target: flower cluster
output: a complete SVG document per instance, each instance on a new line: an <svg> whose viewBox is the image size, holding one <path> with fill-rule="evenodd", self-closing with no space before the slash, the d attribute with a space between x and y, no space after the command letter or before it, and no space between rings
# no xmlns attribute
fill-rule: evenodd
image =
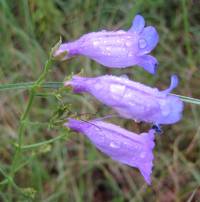
<svg viewBox="0 0 200 202"><path fill-rule="evenodd" d="M73 76L70 81L65 82L65 86L71 85L75 93L88 93L104 104L110 107L118 113L121 117L137 121L141 121L153 124L153 127L147 132L140 134L133 133L113 124L105 122L100 119L85 121L78 120L69 118L65 126L75 131L82 133L87 136L94 145L101 151L117 161L139 169L145 180L149 185L151 182L151 177L153 162L154 134L159 131L159 124L172 124L177 122L182 118L183 103L178 97L169 93L178 85L178 79L174 74L171 78L171 85L165 90L159 90L131 80L127 78L108 75L91 78L77 76ZM141 15L137 15L134 19L131 28L127 31L122 30L116 31L102 31L85 34L76 41L62 44L54 54L55 57L62 56L62 59L67 59L76 55L82 55L94 60L107 67L114 68L123 68L135 65L141 66L150 73L155 74L158 64L157 59L148 54L155 48L159 40L159 36L155 28L151 26L145 27L145 23L144 19Z"/></svg>

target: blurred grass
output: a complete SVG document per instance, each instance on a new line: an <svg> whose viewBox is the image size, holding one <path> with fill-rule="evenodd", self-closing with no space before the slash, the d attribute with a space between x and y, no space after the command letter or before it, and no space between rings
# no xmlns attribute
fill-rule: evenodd
<svg viewBox="0 0 200 202"><path fill-rule="evenodd" d="M90 97L86 96L69 95L68 92L60 92L41 89L41 96L36 97L29 119L29 125L23 144L32 144L67 133L68 137L45 147L25 151L21 160L22 167L20 167L15 178L15 182L21 189L0 185L0 201L42 201L47 202L78 201L99 202L110 201L114 202L131 201L150 201L167 202L174 201L178 202L187 201L198 201L200 197L200 161L199 157L200 149L200 111L199 106L186 104L183 119L180 123L170 126L163 127L164 135L156 138L155 156L152 187L147 187L139 173L136 169L121 165L113 161L99 152L81 135L69 132L62 128L56 127L52 129L42 122L48 123L50 118L62 103L55 95L61 93L63 103L69 105L71 111L78 114L91 113L103 116L113 112ZM88 77L112 72L117 75L126 74L138 81L151 85L155 85L163 89L169 85L169 78L172 73L180 75L180 84L175 93L193 97L200 98L199 80L200 76L200 24L200 2L196 0L191 1L183 0L166 1L162 0L132 0L128 1L118 0L105 1L89 0L82 1L54 0L39 1L35 0L0 0L0 32L1 36L0 49L0 79L2 83L30 82L38 78L47 56L48 51L61 35L65 41L73 40L85 33L103 29L110 29L128 28L135 14L139 12L145 17L147 23L157 27L160 37L160 43L153 53L158 59L160 63L158 74L154 77L136 67L120 70L112 70L104 68L94 62L82 57L74 58L68 61L54 64L54 68L47 81L61 81L72 72L79 73L81 69ZM0 107L0 133L1 137L0 148L0 167L5 173L9 173L14 150L14 143L17 138L17 130L20 116L27 101L27 92L23 90L1 92ZM138 124L122 120L112 120L130 130L138 132L146 128L145 124ZM51 92L53 96L44 96ZM1 171L0 179L4 179ZM71 113L67 111L66 116Z"/></svg>

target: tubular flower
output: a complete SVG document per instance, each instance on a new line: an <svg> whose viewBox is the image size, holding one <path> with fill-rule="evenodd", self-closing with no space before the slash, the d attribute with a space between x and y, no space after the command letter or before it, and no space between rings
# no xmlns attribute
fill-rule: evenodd
<svg viewBox="0 0 200 202"><path fill-rule="evenodd" d="M127 165L138 168L146 181L150 185L151 181L150 177L152 172L153 162L154 134L154 130L151 129L148 133L143 133L139 135L126 130L116 125L108 123L98 120L93 120L88 122L72 119L70 118L65 125L71 129L76 131L82 133L89 138L92 143L101 151L109 156L114 160Z"/></svg>
<svg viewBox="0 0 200 202"><path fill-rule="evenodd" d="M95 97L101 102L111 107L117 111L123 118L133 119L137 121L142 121L157 124L172 124L179 121L182 116L183 106L183 102L176 96L168 94L178 85L178 79L174 74L171 78L171 83L169 88L160 92L157 88L152 88L137 82L132 81L127 78L106 75L93 78L86 78L77 76L73 76L71 81L66 82L65 85L71 85L75 92L85 92L89 93Z"/></svg>
<svg viewBox="0 0 200 202"><path fill-rule="evenodd" d="M123 68L131 66L136 65L140 66L150 73L154 74L158 63L156 59L152 56L148 55L155 47L159 41L159 37L157 32L155 28L151 26L145 27L145 22L143 17L139 15L136 15L132 23L131 28L127 31L122 30L114 31L107 31L103 30L98 32L92 32L84 35L74 42L64 43L57 50L54 55L55 57L61 55L65 52L68 53L62 59L67 59L73 56L78 55L82 55L94 60L99 63L107 67L114 68Z"/></svg>

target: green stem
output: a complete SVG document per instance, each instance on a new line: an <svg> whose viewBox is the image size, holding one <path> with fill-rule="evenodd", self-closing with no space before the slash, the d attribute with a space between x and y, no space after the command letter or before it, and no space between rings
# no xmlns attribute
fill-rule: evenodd
<svg viewBox="0 0 200 202"><path fill-rule="evenodd" d="M61 135L60 135L54 138L48 140L33 144L22 146L20 147L24 150L36 148L40 146L41 146L52 143L56 141L65 137L66 135L67 134L63 134Z"/></svg>
<svg viewBox="0 0 200 202"><path fill-rule="evenodd" d="M18 133L18 146L15 153L11 167L10 175L12 179L13 178L16 171L15 171L16 169L14 168L18 167L19 162L21 155L23 139L25 131L27 118L28 114L30 111L37 89L41 86L45 79L50 69L52 62L52 56L51 54L49 58L47 61L41 74L38 79L34 82L30 88L30 93L27 105L26 106L25 110L22 115L21 115L19 128ZM10 186L10 183L9 184Z"/></svg>
<svg viewBox="0 0 200 202"><path fill-rule="evenodd" d="M193 104L200 105L200 99L189 97L181 95L173 94L171 92L171 95L174 95L180 98L182 101Z"/></svg>
<svg viewBox="0 0 200 202"><path fill-rule="evenodd" d="M0 168L0 172L4 177L5 179L4 180L0 182L0 185L3 185L9 183L13 186L13 182L14 183L12 179L13 178L9 176L11 175L7 175L2 168Z"/></svg>
<svg viewBox="0 0 200 202"><path fill-rule="evenodd" d="M8 183L8 179L7 178L5 179L4 180L0 182L0 186L4 185Z"/></svg>
<svg viewBox="0 0 200 202"><path fill-rule="evenodd" d="M0 84L0 91L15 90L27 90L32 88L34 84L34 82L23 82L23 83L7 84ZM42 83L40 87L45 88L53 88L57 89L61 87L63 87L63 82L44 82L46 83Z"/></svg>
<svg viewBox="0 0 200 202"><path fill-rule="evenodd" d="M9 177L7 175L1 167L0 168L0 172L5 178Z"/></svg>

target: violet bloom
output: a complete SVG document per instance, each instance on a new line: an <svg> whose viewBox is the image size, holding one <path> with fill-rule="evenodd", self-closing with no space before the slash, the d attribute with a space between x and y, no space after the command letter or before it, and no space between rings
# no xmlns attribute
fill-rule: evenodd
<svg viewBox="0 0 200 202"><path fill-rule="evenodd" d="M123 68L135 65L141 66L147 71L153 74L155 73L158 62L152 55L148 55L155 47L159 41L159 37L157 32L154 27L150 26L144 28L145 24L144 18L138 14L133 20L131 28L127 31L122 30L114 31L109 31L101 30L103 31L89 33L84 35L76 41L67 43L63 43L55 53L54 55L58 56L65 52L67 53L63 59L67 59L73 56L78 55L82 55L94 60L103 65L107 67L116 68Z"/></svg>
<svg viewBox="0 0 200 202"><path fill-rule="evenodd" d="M176 96L168 94L178 85L178 79L174 74L171 78L171 84L169 88L160 92L157 88L152 88L137 82L132 81L124 77L119 77L106 75L93 78L86 78L77 76L73 76L71 81L66 82L65 85L71 85L75 92L85 92L89 93L95 97L100 101L116 110L122 117L139 121L143 121L156 124L172 124L179 121L182 116L183 106L183 102Z"/></svg>
<svg viewBox="0 0 200 202"><path fill-rule="evenodd" d="M151 129L148 133L143 133L139 135L132 132L126 130L116 125L98 120L93 120L88 122L72 119L71 117L65 125L71 129L76 131L82 133L87 136L90 140L98 149L112 158L112 159L127 165L138 168L146 181L149 185L152 182L150 177L152 172L153 162L154 134L154 130Z"/></svg>

